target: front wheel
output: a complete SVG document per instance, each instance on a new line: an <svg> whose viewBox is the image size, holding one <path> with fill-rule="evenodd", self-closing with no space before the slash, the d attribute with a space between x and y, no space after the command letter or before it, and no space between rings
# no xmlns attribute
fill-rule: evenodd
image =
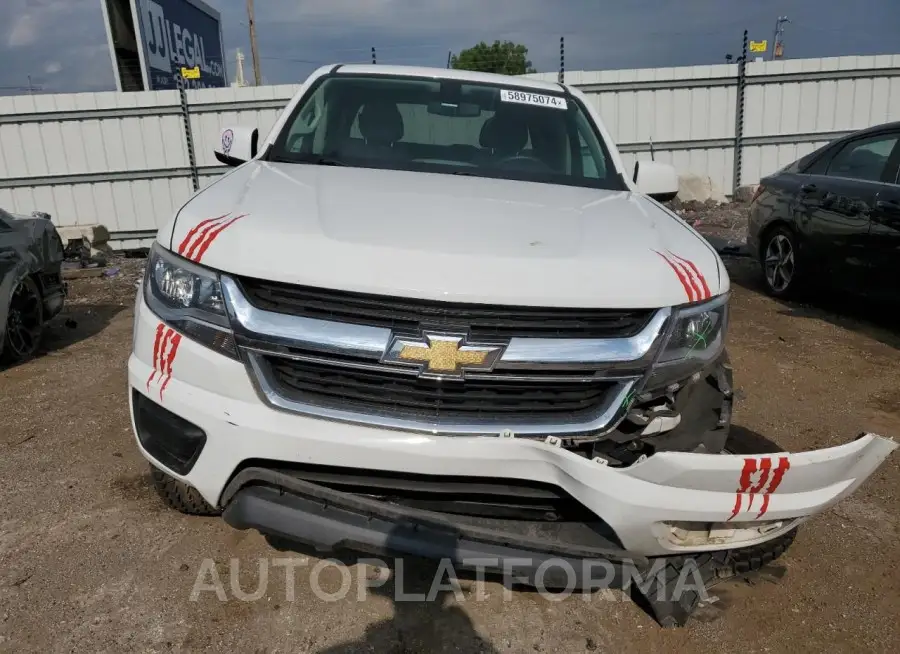
<svg viewBox="0 0 900 654"><path fill-rule="evenodd" d="M784 226L779 226L767 233L762 243L760 254L760 262L763 274L763 281L768 293L774 297L785 298L795 296L802 282L803 272L800 267L798 243L795 234L788 228Z"/></svg>

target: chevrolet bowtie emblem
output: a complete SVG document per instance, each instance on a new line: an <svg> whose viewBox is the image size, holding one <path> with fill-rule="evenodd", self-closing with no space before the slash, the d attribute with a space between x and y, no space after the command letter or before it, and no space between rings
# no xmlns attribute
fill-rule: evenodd
<svg viewBox="0 0 900 654"><path fill-rule="evenodd" d="M422 374L441 376L462 376L466 370L491 370L502 353L503 345L482 345L466 344L464 336L425 334L423 339L412 339L394 336L382 359L383 363L395 363L419 366Z"/></svg>

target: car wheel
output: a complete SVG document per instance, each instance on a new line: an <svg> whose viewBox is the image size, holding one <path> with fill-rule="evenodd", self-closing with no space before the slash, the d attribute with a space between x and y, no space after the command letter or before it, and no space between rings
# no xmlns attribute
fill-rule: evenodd
<svg viewBox="0 0 900 654"><path fill-rule="evenodd" d="M43 304L40 292L37 285L31 277L24 277L14 289L10 298L3 346L0 358L5 363L16 363L27 359L34 355L40 343L43 330Z"/></svg>
<svg viewBox="0 0 900 654"><path fill-rule="evenodd" d="M786 227L777 227L768 233L762 243L760 262L762 267L763 279L767 292L772 296L784 298L793 296L801 285L797 239L791 230Z"/></svg>

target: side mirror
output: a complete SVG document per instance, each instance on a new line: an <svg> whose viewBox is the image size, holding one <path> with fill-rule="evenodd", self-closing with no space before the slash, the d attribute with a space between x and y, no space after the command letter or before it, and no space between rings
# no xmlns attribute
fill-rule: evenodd
<svg viewBox="0 0 900 654"><path fill-rule="evenodd" d="M679 189L678 176L673 166L653 161L636 161L634 169L633 180L639 192L649 196L658 201L663 202L675 199Z"/></svg>
<svg viewBox="0 0 900 654"><path fill-rule="evenodd" d="M229 166L238 166L254 158L257 154L258 138L258 129L246 127L227 127L221 131L219 145L213 150L218 161Z"/></svg>

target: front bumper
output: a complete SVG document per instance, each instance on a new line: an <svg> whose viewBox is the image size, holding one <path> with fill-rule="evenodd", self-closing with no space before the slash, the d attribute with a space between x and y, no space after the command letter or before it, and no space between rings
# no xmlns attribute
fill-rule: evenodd
<svg viewBox="0 0 900 654"><path fill-rule="evenodd" d="M242 363L231 360L187 339L171 337L160 346L157 340L159 321L138 298L134 346L128 365L130 387L202 431L206 441L187 472L181 475L138 444L145 456L155 465L196 488L210 504L221 506L230 501L224 490L242 469L259 460L403 474L448 476L466 479L526 480L559 488L601 519L616 534L619 550L635 558L754 545L780 536L805 519L829 507L853 492L897 446L895 442L869 433L843 446L802 453L747 456L661 452L626 468L611 468L545 441L523 438L444 436L402 432L312 418L273 409L261 401ZM240 522L255 527L250 509L255 503L243 503ZM309 518L297 513L298 524Z"/></svg>
<svg viewBox="0 0 900 654"><path fill-rule="evenodd" d="M532 586L587 588L597 580L596 564L603 564L604 583L620 584L627 580L630 569L644 570L650 562L644 557L627 551L611 541L598 537L590 544L567 543L540 533L540 529L524 528L515 533L495 528L496 521L448 515L408 508L336 491L267 469L250 467L242 470L227 487L223 495L225 522L238 529L256 529L269 536L292 543L303 543L323 552L351 551L377 555L412 555L430 559L451 561L455 567L514 576L515 581Z"/></svg>

